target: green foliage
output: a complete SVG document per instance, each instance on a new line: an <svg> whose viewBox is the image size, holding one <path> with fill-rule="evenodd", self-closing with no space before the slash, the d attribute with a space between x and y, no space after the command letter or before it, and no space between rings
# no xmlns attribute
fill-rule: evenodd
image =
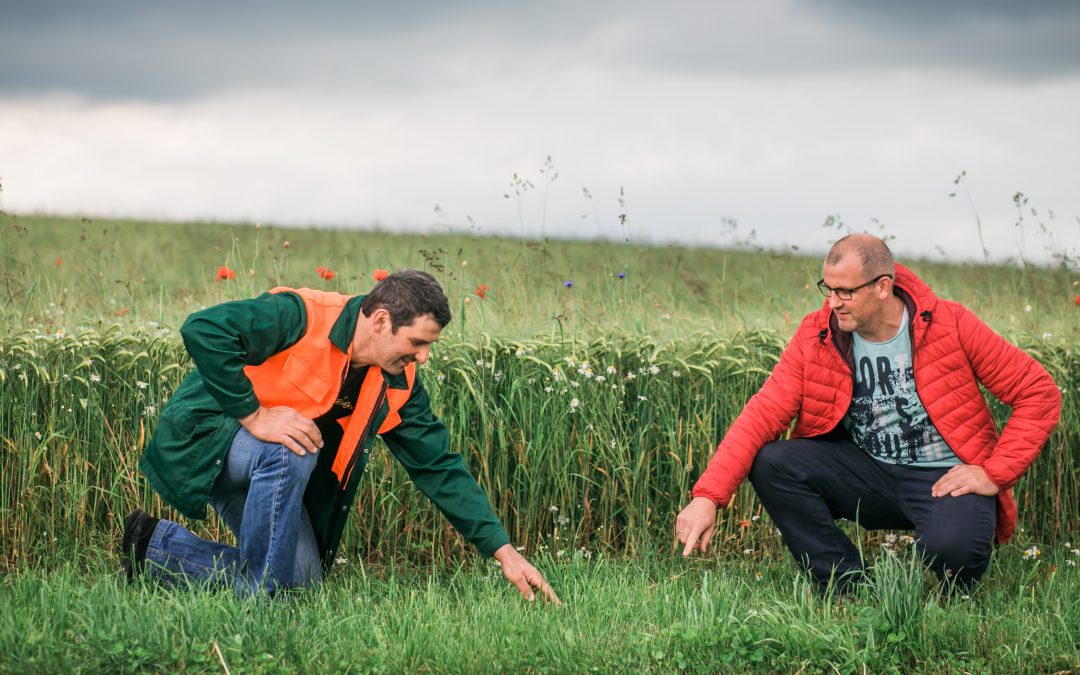
<svg viewBox="0 0 1080 675"><path fill-rule="evenodd" d="M1069 671L1080 666L1080 571L1062 569L1070 553L1063 549L1044 560L1060 567L1053 574L1018 555L1004 555L976 599L938 603L938 590L930 583L906 588L919 612L904 618L903 636L896 629L896 615L882 607L876 589L845 602L820 599L788 562L761 580L755 572L778 567L758 560L749 566L645 555L639 559L537 560L564 599L564 607L525 604L492 564L434 570L399 565L353 567L329 579L320 590L294 594L282 602L241 601L229 592L176 592L149 585L124 586L101 557L81 573L68 564L49 572L23 570L0 581L0 672L85 670L111 672L182 670L274 673L342 671L359 672L906 672L987 671L1026 673ZM1015 583L1035 570L1019 595Z"/></svg>

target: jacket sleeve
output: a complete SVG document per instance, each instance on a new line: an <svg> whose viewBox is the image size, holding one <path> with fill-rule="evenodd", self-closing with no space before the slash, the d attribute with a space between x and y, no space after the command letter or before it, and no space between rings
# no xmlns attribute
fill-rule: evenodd
<svg viewBox="0 0 1080 675"><path fill-rule="evenodd" d="M1058 422L1061 409L1061 392L1046 369L1032 357L999 335L967 309L959 306L957 321L960 342L978 380L998 399L1012 408L1012 413L989 457L981 464L990 479L1003 490L1012 487L1032 463Z"/></svg>
<svg viewBox="0 0 1080 675"><path fill-rule="evenodd" d="M475 545L482 555L490 556L499 548L509 542L509 538L493 510L487 497L466 466L461 455L450 451L448 431L431 409L429 398L418 374L409 399L399 412L401 423L381 436L418 488L433 502L465 539Z"/></svg>
<svg viewBox="0 0 1080 675"><path fill-rule="evenodd" d="M799 330L787 345L779 361L761 388L748 402L724 436L708 466L694 486L692 493L694 497L707 497L720 506L726 506L749 472L757 452L766 444L780 437L788 428L799 412L804 384L804 359Z"/></svg>
<svg viewBox="0 0 1080 675"><path fill-rule="evenodd" d="M184 344L203 379L206 389L227 415L239 419L257 410L259 406L252 384L243 371L245 366L258 364L295 343L303 336L306 326L306 313L302 299L294 293L265 293L256 298L224 303L204 309L191 315L179 330Z"/></svg>

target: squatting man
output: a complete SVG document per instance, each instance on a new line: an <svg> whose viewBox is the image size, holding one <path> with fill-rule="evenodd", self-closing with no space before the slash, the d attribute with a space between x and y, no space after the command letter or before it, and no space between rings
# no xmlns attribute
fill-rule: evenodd
<svg viewBox="0 0 1080 675"><path fill-rule="evenodd" d="M427 361L431 347L451 318L448 301L435 279L423 272L407 269L387 276L366 295L351 296L308 289L277 288L256 298L220 304L191 315L180 332L195 366L169 401L139 463L142 472L164 501L188 518L202 519L209 503L236 536L237 547L200 538L176 522L155 518L138 508L125 519L120 558L129 580L142 574L166 584L231 585L240 596L272 596L285 589L314 586L333 563L349 511L377 433L417 486L482 554L496 557L506 578L530 601L538 590L545 601L560 602L542 575L515 549L482 490L458 454L450 452L447 429L433 413L416 365Z"/></svg>
<svg viewBox="0 0 1080 675"><path fill-rule="evenodd" d="M895 260L884 241L863 233L839 239L827 254L818 288L827 299L821 309L806 316L768 378L731 425L692 492L693 499L676 517L675 531L685 557L696 548L704 552L714 532L718 506L725 506L747 476L797 562L810 572L824 594L832 583L841 595L865 576L859 551L835 523L840 518L856 521L865 529L914 529L917 550L942 581L943 591L968 590L987 571L993 543L1009 540L1016 526L1016 506L1010 490L1031 464L1059 419L1062 394L1046 370L1029 355L1000 337L963 305L937 297L927 284ZM1008 422L999 433L979 385L1013 409ZM790 440L778 440L795 420Z"/></svg>

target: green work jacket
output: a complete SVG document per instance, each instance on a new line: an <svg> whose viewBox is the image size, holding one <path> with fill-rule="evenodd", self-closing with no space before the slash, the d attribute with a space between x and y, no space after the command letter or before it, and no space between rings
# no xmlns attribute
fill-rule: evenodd
<svg viewBox="0 0 1080 675"><path fill-rule="evenodd" d="M189 518L205 519L209 495L240 425L238 421L260 407L253 386L243 372L244 366L257 365L300 340L306 330L306 311L301 297L287 291L217 305L191 315L181 329L181 336L195 366L166 405L138 464L151 485L170 506ZM401 423L380 436L415 484L447 517L453 526L486 557L510 541L487 498L459 454L450 452L448 431L432 410L418 372L409 398L399 412ZM305 502L326 568L333 563L345 522L370 453L375 434L369 434L360 450L358 464L343 491L331 470L338 448L328 445L319 451L316 465L305 492ZM348 301L330 332L331 347L346 352L353 338L363 296L355 296ZM382 372L389 388L408 389L405 377ZM388 412L386 402L374 416L372 428L378 429Z"/></svg>

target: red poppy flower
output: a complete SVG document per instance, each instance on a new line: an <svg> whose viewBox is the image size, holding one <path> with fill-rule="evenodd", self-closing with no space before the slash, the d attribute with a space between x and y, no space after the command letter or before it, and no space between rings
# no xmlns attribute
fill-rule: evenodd
<svg viewBox="0 0 1080 675"><path fill-rule="evenodd" d="M335 278L336 274L331 270L325 267L317 267L316 272L318 276L325 280L331 280Z"/></svg>
<svg viewBox="0 0 1080 675"><path fill-rule="evenodd" d="M745 519L740 521L740 527L744 528L748 528L751 527L751 521Z"/></svg>
<svg viewBox="0 0 1080 675"><path fill-rule="evenodd" d="M373 272L372 276L376 282L379 282L386 278L389 274L388 270L381 269L377 269Z"/></svg>
<svg viewBox="0 0 1080 675"><path fill-rule="evenodd" d="M54 265L58 267L62 265L64 263L63 262L62 258L58 257L54 259Z"/></svg>
<svg viewBox="0 0 1080 675"><path fill-rule="evenodd" d="M235 279L236 275L234 271L228 267L223 265L218 268L216 276L216 281L229 280Z"/></svg>
<svg viewBox="0 0 1080 675"><path fill-rule="evenodd" d="M484 283L478 286L475 290L475 294L482 299L486 298L486 293L488 289L488 284Z"/></svg>
<svg viewBox="0 0 1080 675"><path fill-rule="evenodd" d="M1077 306L1080 306L1080 295L1077 295L1074 300L1074 304Z"/></svg>

